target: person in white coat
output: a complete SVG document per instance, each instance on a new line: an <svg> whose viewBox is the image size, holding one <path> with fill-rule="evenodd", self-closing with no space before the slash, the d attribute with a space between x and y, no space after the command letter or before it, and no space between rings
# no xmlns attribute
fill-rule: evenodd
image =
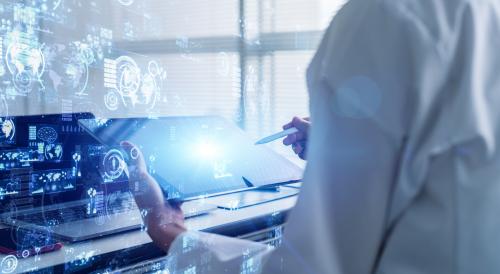
<svg viewBox="0 0 500 274"><path fill-rule="evenodd" d="M311 125L307 146L307 164L302 192L286 226L282 246L274 249L255 243L185 230L181 211L166 204L159 188L148 174L140 158L131 165L131 184L135 192L138 205L150 212L145 218L149 234L155 242L176 258L175 269L193 266L201 273L364 273L396 274L427 273L451 274L464 273L500 273L500 48L500 1L492 0L400 0L350 0L333 19L307 73L310 101ZM124 149L131 149L132 144L124 143Z"/></svg>

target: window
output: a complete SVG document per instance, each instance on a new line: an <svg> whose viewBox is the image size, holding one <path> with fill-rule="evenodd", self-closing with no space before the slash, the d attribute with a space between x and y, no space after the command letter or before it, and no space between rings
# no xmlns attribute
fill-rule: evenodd
<svg viewBox="0 0 500 274"><path fill-rule="evenodd" d="M106 117L176 115L221 115L238 123L255 138L275 132L295 115L308 116L308 99L305 82L305 71L327 25L344 0L219 0L215 1L203 0L110 0L106 1L55 1L32 30L21 30L22 35L32 31L31 39L44 51L45 70L27 90L16 91L15 74L4 73L2 80L6 83L4 99L8 100L11 115L46 112L91 111ZM138 79L142 79L142 94L130 101L124 100L120 81L125 79L115 79L117 66L124 67L132 73L128 80ZM31 10L29 6L18 4L4 4L0 10L17 14L8 30L2 39L5 46L15 34L16 20L27 21ZM88 56L86 60L73 56ZM276 149L284 149L276 144Z"/></svg>
<svg viewBox="0 0 500 274"><path fill-rule="evenodd" d="M326 27L335 13L343 4L344 0L317 0L313 1L285 0L237 1L233 0L215 1L198 0L186 1L150 1L141 8L152 10L145 15L132 17L139 21L132 24L152 25L151 30L118 42L119 47L155 58L165 65L168 72L166 90L169 103L161 112L165 114L182 115L215 114L224 116L237 122L255 138L272 133L278 130L295 115L308 117L308 99L305 81L305 71ZM117 28L131 20L129 14L133 12L128 9L114 9ZM275 144L274 147L284 153L290 154L290 150Z"/></svg>

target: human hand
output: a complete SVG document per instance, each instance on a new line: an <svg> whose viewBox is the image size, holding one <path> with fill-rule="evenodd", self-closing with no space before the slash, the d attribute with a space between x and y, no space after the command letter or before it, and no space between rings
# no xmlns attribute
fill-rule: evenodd
<svg viewBox="0 0 500 274"><path fill-rule="evenodd" d="M129 157L128 170L128 177L130 189L140 210L143 217L143 221L147 228L147 232L154 242L161 248L167 251L170 246L177 236L186 231L184 224L184 215L179 205L172 205L166 202L162 191L156 180L149 174L143 154L138 147L126 141L121 143L121 147L127 152Z"/></svg>
<svg viewBox="0 0 500 274"><path fill-rule="evenodd" d="M304 118L294 117L291 122L284 125L283 128L284 130L294 127L298 129L298 132L289 135L283 140L283 144L287 146L292 145L293 150L301 159L306 160L307 146L307 142L311 123L309 118Z"/></svg>

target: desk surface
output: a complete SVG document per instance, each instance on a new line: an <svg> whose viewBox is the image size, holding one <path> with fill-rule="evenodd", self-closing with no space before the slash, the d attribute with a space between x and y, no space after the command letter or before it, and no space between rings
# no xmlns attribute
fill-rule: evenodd
<svg viewBox="0 0 500 274"><path fill-rule="evenodd" d="M145 231L137 230L125 233L109 236L102 238L76 243L67 243L61 250L49 253L18 260L16 272L35 271L41 269L64 265L71 262L76 269L93 263L94 258L104 254L121 253L136 248L147 245L153 245L151 240ZM205 215L187 219L185 223L188 228L192 230L211 232L231 236L238 236L238 232L235 228L247 225L253 228L258 220L263 221L269 223L269 218L284 218L283 215L291 209L296 204L296 196L287 198L249 207L231 211L222 209L218 209ZM210 202L212 198L208 198L206 202ZM6 256L0 256L1 259Z"/></svg>

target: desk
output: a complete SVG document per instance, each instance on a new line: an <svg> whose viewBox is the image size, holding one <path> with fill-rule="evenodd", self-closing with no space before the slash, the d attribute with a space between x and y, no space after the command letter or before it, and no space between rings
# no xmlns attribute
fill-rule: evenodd
<svg viewBox="0 0 500 274"><path fill-rule="evenodd" d="M44 273L78 272L85 273L99 269L107 269L111 270L165 255L160 249L156 248L145 231L137 230L88 241L69 244L65 244L61 250L24 259L19 259L16 272L34 271ZM214 233L234 237L238 237L271 227L282 225L285 221L287 213L296 203L296 196L287 198L232 211L222 209L218 209L208 214L188 219L184 222L189 229ZM208 202L214 198L207 198ZM6 256L0 256L1 260Z"/></svg>

